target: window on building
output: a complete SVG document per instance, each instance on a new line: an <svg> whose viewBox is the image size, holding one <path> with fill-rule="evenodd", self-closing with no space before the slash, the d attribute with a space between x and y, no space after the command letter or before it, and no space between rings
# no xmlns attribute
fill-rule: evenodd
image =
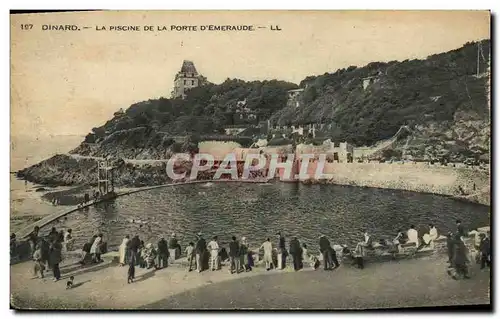
<svg viewBox="0 0 500 319"><path fill-rule="evenodd" d="M186 79L185 81L184 79L184 85L188 84L187 83Z"/></svg>
<svg viewBox="0 0 500 319"><path fill-rule="evenodd" d="M191 80L191 85L194 85L194 80Z"/></svg>

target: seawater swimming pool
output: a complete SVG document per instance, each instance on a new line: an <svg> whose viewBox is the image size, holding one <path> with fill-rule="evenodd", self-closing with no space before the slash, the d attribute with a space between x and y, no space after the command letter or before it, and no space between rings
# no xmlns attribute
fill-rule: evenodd
<svg viewBox="0 0 500 319"><path fill-rule="evenodd" d="M307 185L296 183L245 184L232 182L183 185L156 189L120 197L107 203L102 203L88 209L68 214L65 220L56 221L42 228L42 232L48 232L53 225L56 229L72 227L78 249L93 235L102 232L110 248L117 248L125 235L138 235L146 242L156 243L163 235L166 239L175 232L183 247L195 239L195 234L201 230L207 240L216 234L223 245L230 241L231 236L246 237L252 247L258 246L269 237L275 244L277 231L283 231L289 243L290 237L297 236L301 242L307 243L310 248L317 249L319 236L324 233L333 243L353 245L363 239L363 230L370 231L376 241L381 238L392 239L400 228L405 232L412 223L423 232L429 222L435 224L440 233L455 229L455 219L461 219L466 228L471 229L490 224L490 207L436 195L395 190L332 185Z"/></svg>

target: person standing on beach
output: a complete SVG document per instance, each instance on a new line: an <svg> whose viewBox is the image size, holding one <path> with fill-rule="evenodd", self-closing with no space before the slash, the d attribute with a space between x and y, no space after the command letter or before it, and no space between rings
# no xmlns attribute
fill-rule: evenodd
<svg viewBox="0 0 500 319"><path fill-rule="evenodd" d="M210 252L210 267L212 271L218 270L219 268L219 250L218 237L214 236L212 240L208 243L208 248Z"/></svg>
<svg viewBox="0 0 500 319"><path fill-rule="evenodd" d="M199 274L202 270L203 266L203 258L206 251L206 242L204 238L203 239L202 234L200 231L197 235L196 249L196 261L197 271Z"/></svg>
<svg viewBox="0 0 500 319"><path fill-rule="evenodd" d="M176 250L176 254L180 255L181 252L181 248L175 233L172 233L170 240L169 238L168 249L174 249Z"/></svg>
<svg viewBox="0 0 500 319"><path fill-rule="evenodd" d="M135 235L131 240L129 245L130 259L133 259L136 264L136 266L139 262L139 255L138 255L141 244L141 242L138 235Z"/></svg>
<svg viewBox="0 0 500 319"><path fill-rule="evenodd" d="M35 251L33 255L34 267L34 275L38 277L38 273L40 273L40 278L44 278L44 273L45 267L44 262L42 258L42 252L41 245L37 244L35 248Z"/></svg>
<svg viewBox="0 0 500 319"><path fill-rule="evenodd" d="M62 260L61 249L62 251L62 246L59 240L59 238L56 238L52 243L50 247L49 258L49 265L53 272L54 277L54 281L58 281L60 279L61 275L59 267L59 265Z"/></svg>
<svg viewBox="0 0 500 319"><path fill-rule="evenodd" d="M122 266L126 265L127 264L128 254L129 237L128 235L124 237L120 246L119 247L119 265Z"/></svg>
<svg viewBox="0 0 500 319"><path fill-rule="evenodd" d="M31 256L34 252L35 250L35 247L38 241L39 231L39 227L37 226L35 226L33 231L30 233L28 237L28 241L30 245L30 252Z"/></svg>
<svg viewBox="0 0 500 319"><path fill-rule="evenodd" d="M265 263L266 267L266 271L269 271L273 265L272 254L272 249L273 251L271 240L270 242L270 238L266 238L268 239L263 243L259 249L263 249L264 251L263 262Z"/></svg>
<svg viewBox="0 0 500 319"><path fill-rule="evenodd" d="M85 265L90 258L91 260L90 250L93 244L93 243L97 237L95 234L92 238L83 245L81 258L80 263L80 264Z"/></svg>
<svg viewBox="0 0 500 319"><path fill-rule="evenodd" d="M74 240L72 237L72 229L68 229L64 235L64 243L66 252L74 250L73 249Z"/></svg>
<svg viewBox="0 0 500 319"><path fill-rule="evenodd" d="M187 261L189 266L188 270L189 272L192 271L193 259L195 257L194 244L193 242L190 242L186 248L185 250L187 258Z"/></svg>
<svg viewBox="0 0 500 319"><path fill-rule="evenodd" d="M293 237L293 238L290 242L290 247L289 249L291 257L292 255L294 270L296 271L300 270L302 267L302 249L300 245L300 243L297 237Z"/></svg>
<svg viewBox="0 0 500 319"><path fill-rule="evenodd" d="M252 258L251 253L249 250L248 243L246 239L246 237L242 237L239 251L240 259L240 266L245 272L253 270L252 269L253 262Z"/></svg>
<svg viewBox="0 0 500 319"><path fill-rule="evenodd" d="M237 274L240 272L240 263L239 254L240 247L239 243L236 239L236 236L232 236L232 240L229 245L229 260L230 266L229 273L232 274L233 272L233 266Z"/></svg>
<svg viewBox="0 0 500 319"><path fill-rule="evenodd" d="M279 238L278 243L278 269L283 270L286 266L286 258L288 253L286 249L286 244L285 237L280 233L282 232L278 232L278 234L277 234Z"/></svg>
<svg viewBox="0 0 500 319"><path fill-rule="evenodd" d="M486 265L489 268L491 268L491 252L490 239L483 233L480 234L481 240L481 242L479 246L479 250L481 254L480 261L481 269L484 269Z"/></svg>
<svg viewBox="0 0 500 319"><path fill-rule="evenodd" d="M319 242L320 251L323 257L324 270L331 270L332 268L333 263L331 255L331 251L332 251L331 245L329 241L326 237L325 235L321 235Z"/></svg>
<svg viewBox="0 0 500 319"><path fill-rule="evenodd" d="M450 264L450 268L452 266L454 250L454 235L452 232L448 232L447 237L447 245L448 263Z"/></svg>
<svg viewBox="0 0 500 319"><path fill-rule="evenodd" d="M91 247L90 252L93 258L92 258L94 263L98 263L102 261L100 257L101 255L101 244L103 235L104 234L100 233L95 240Z"/></svg>
<svg viewBox="0 0 500 319"><path fill-rule="evenodd" d="M169 250L167 241L162 237L158 243L157 245L158 251L158 266L157 264L158 269L168 267Z"/></svg>
<svg viewBox="0 0 500 319"><path fill-rule="evenodd" d="M468 261L467 256L467 249L459 234L456 234L454 240L453 265L456 271L457 276L462 276L462 278L467 279L469 278L468 273L467 265ZM458 278L453 277L457 280Z"/></svg>

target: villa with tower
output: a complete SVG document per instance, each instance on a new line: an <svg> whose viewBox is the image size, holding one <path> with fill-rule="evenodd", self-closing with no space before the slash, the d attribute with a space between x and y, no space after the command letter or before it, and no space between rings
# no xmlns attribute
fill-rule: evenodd
<svg viewBox="0 0 500 319"><path fill-rule="evenodd" d="M174 82L174 88L172 94L172 98L185 98L187 90L200 86L203 78L201 75L199 75L192 61L184 60L180 71L176 74Z"/></svg>

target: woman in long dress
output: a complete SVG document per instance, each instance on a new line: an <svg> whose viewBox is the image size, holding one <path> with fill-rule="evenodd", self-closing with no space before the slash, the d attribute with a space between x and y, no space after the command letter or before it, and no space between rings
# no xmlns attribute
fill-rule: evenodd
<svg viewBox="0 0 500 319"><path fill-rule="evenodd" d="M98 262L100 261L101 247L100 247L102 239L101 235L98 235L94 241L94 242L91 247L90 252L91 256L92 254L92 259L94 263Z"/></svg>
<svg viewBox="0 0 500 319"><path fill-rule="evenodd" d="M468 273L467 264L469 261L467 257L467 249L464 243L461 239L460 234L456 234L454 240L454 244L453 265L455 269L456 275L452 277L457 280L458 277L469 278Z"/></svg>
<svg viewBox="0 0 500 319"><path fill-rule="evenodd" d="M129 237L127 234L123 240L119 248L119 262L120 266L127 264L128 250Z"/></svg>
<svg viewBox="0 0 500 319"><path fill-rule="evenodd" d="M71 251L73 250L74 240L72 236L72 229L69 229L65 232L64 237L64 242L65 250L66 252Z"/></svg>

